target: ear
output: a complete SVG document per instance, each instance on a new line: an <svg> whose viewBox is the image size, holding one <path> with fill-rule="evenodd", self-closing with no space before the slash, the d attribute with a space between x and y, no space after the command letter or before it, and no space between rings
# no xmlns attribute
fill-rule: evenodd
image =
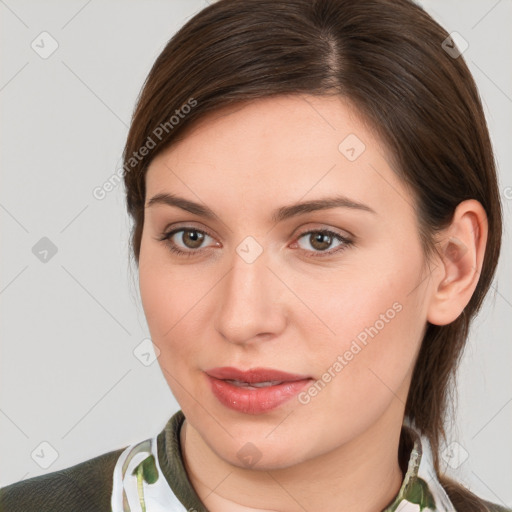
<svg viewBox="0 0 512 512"><path fill-rule="evenodd" d="M462 202L457 206L450 225L438 234L438 259L437 266L432 275L432 289L427 314L427 319L431 324L440 325L446 325L458 318L470 300L478 283L483 262L487 240L488 230L487 215L480 202L470 199Z"/></svg>

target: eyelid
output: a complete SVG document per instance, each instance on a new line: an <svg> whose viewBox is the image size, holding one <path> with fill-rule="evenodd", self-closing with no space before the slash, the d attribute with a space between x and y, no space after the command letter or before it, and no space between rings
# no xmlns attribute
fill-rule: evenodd
<svg viewBox="0 0 512 512"><path fill-rule="evenodd" d="M199 231L204 232L212 236L214 236L210 232L208 228L204 227L204 225L198 222L192 221L184 222L172 223L168 224L162 231L162 233L168 233L172 230L185 229L195 229Z"/></svg>
<svg viewBox="0 0 512 512"><path fill-rule="evenodd" d="M327 224L317 223L313 223L313 226L309 225L303 231L301 227L298 234L294 235L295 239L305 234L310 232L323 231L330 231L337 234L339 237L350 239L354 241L357 237L352 233L346 229L337 228Z"/></svg>

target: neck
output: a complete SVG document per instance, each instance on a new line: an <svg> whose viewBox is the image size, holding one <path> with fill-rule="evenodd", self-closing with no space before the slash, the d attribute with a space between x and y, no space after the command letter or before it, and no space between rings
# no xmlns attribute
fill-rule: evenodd
<svg viewBox="0 0 512 512"><path fill-rule="evenodd" d="M184 464L190 480L200 499L211 512L265 512L274 511L301 512L325 509L335 512L372 512L384 510L397 495L404 477L398 456L402 418L395 415L392 422L386 415L357 437L329 452L290 467L271 470L258 470L237 467L220 458L204 441L198 432L185 420L180 433Z"/></svg>

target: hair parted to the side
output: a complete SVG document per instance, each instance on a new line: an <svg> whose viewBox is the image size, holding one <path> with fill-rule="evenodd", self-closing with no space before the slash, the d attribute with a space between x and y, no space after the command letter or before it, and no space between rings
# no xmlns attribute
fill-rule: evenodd
<svg viewBox="0 0 512 512"><path fill-rule="evenodd" d="M487 214L489 233L482 270L476 290L461 316L445 327L428 324L414 371L405 412L431 441L436 470L455 507L466 512L488 510L485 502L452 480L439 474L439 446L445 435L445 419L455 373L467 338L470 322L480 308L494 275L501 246L502 216L494 157L484 114L475 83L462 57L452 58L440 45L449 35L423 9L409 0L219 0L194 16L172 37L153 65L139 96L124 150L124 175L128 211L134 221L131 243L134 257L138 261L144 219L145 173L152 159L184 135L186 129L209 112L229 104L283 94L338 95L349 100L384 142L392 157L394 170L415 196L421 238L427 258L436 250L435 233L449 224L456 206L463 200L473 198L482 204ZM145 158L133 158L141 147L152 147Z"/></svg>

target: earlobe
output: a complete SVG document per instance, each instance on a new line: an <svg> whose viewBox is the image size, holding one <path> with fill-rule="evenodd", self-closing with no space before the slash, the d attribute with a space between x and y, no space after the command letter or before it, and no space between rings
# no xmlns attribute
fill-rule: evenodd
<svg viewBox="0 0 512 512"><path fill-rule="evenodd" d="M440 235L440 243L441 248L438 252L439 260L437 270L433 275L429 307L427 313L427 320L431 323L437 325L446 325L454 321L462 312L471 298L477 285L481 271L487 238L487 216L481 204L475 200L467 200L460 203L455 210L451 224Z"/></svg>

